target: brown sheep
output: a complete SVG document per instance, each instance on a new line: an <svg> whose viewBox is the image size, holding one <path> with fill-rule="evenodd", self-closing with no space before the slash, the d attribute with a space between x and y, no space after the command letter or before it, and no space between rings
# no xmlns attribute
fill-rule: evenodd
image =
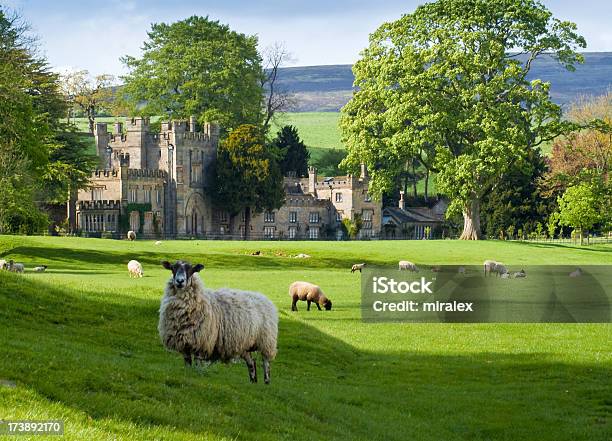
<svg viewBox="0 0 612 441"><path fill-rule="evenodd" d="M292 299L292 311L297 311L297 304L298 300L305 301L307 302L307 309L309 312L312 301L314 302L320 311L322 305L327 310L332 310L332 304L331 300L327 298L319 286L306 282L298 281L291 284L289 288L289 295Z"/></svg>

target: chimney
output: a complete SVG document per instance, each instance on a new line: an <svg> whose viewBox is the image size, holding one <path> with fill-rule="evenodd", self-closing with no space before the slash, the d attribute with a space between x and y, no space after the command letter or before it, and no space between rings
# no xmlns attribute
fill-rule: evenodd
<svg viewBox="0 0 612 441"><path fill-rule="evenodd" d="M400 191L400 197L399 201L398 206L400 209L404 209L405 207L404 195L404 191Z"/></svg>
<svg viewBox="0 0 612 441"><path fill-rule="evenodd" d="M115 122L114 127L114 133L119 135L122 134L123 123L121 122Z"/></svg>
<svg viewBox="0 0 612 441"><path fill-rule="evenodd" d="M308 188L308 192L311 194L316 195L316 193L317 171L315 167L309 167L308 170L309 175Z"/></svg>
<svg viewBox="0 0 612 441"><path fill-rule="evenodd" d="M361 162L360 167L360 175L359 180L362 181L366 180L367 178L367 169L365 164Z"/></svg>
<svg viewBox="0 0 612 441"><path fill-rule="evenodd" d="M195 133L196 131L196 117L193 115L191 115L189 121L189 130L191 133Z"/></svg>

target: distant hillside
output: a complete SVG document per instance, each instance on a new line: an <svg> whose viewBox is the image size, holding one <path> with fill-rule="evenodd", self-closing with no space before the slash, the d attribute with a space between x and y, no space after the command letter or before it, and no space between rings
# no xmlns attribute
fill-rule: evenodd
<svg viewBox="0 0 612 441"><path fill-rule="evenodd" d="M298 105L296 110L301 112L310 111L338 111L350 98L354 78L351 69L351 65L327 65L286 68L281 69L279 76L279 82L285 87L296 94ZM577 67L576 72L568 72L550 57L542 58L535 63L529 78L537 78L551 82L551 93L554 101L561 105L566 105L581 95L598 95L603 93L612 86L612 53L606 52L599 53L585 53L585 63Z"/></svg>

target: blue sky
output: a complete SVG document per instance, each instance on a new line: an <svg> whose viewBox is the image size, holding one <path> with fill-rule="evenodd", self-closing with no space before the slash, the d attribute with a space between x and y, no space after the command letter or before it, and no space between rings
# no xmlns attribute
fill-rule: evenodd
<svg viewBox="0 0 612 441"><path fill-rule="evenodd" d="M0 0L0 4L7 5L21 13L41 39L41 48L56 70L84 68L95 74L102 73L120 74L125 72L118 58L126 54L138 55L151 22L171 22L194 14L207 15L228 24L234 30L259 36L261 46L266 46L276 41L283 41L296 58L292 65L338 64L353 63L367 43L368 35L383 22L393 20L415 8L422 1L408 0L236 0L210 1L108 0L86 1ZM543 2L558 18L571 20L577 23L580 31L587 39L589 51L612 51L612 0L544 0Z"/></svg>

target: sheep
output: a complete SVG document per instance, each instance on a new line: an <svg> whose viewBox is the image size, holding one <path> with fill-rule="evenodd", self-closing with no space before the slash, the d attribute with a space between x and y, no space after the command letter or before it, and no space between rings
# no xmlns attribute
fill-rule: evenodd
<svg viewBox="0 0 612 441"><path fill-rule="evenodd" d="M515 272L513 275L514 278L523 278L527 277L526 272L522 268L519 272Z"/></svg>
<svg viewBox="0 0 612 441"><path fill-rule="evenodd" d="M43 272L49 267L46 265L42 265L34 268L34 271L37 272Z"/></svg>
<svg viewBox="0 0 612 441"><path fill-rule="evenodd" d="M437 265L435 266L430 267L430 270L433 272L441 272L442 269L441 266Z"/></svg>
<svg viewBox="0 0 612 441"><path fill-rule="evenodd" d="M582 276L582 270L579 268L577 268L577 269L569 274L570 275L568 276L573 278Z"/></svg>
<svg viewBox="0 0 612 441"><path fill-rule="evenodd" d="M134 231L130 230L127 234L127 238L129 241L133 241L136 240L136 233Z"/></svg>
<svg viewBox="0 0 612 441"><path fill-rule="evenodd" d="M492 260L485 260L483 264L484 268L484 273L485 277L493 272L495 272L495 267L497 263L496 261Z"/></svg>
<svg viewBox="0 0 612 441"><path fill-rule="evenodd" d="M162 244L162 242L158 240L159 241L157 241L153 244L157 246Z"/></svg>
<svg viewBox="0 0 612 441"><path fill-rule="evenodd" d="M297 306L297 302L298 300L307 302L307 309L309 312L312 301L315 303L320 312L322 305L327 310L332 310L332 304L331 299L327 298L319 286L307 282L297 281L290 285L289 290L289 295L292 299L292 304L291 311L298 311Z"/></svg>
<svg viewBox="0 0 612 441"><path fill-rule="evenodd" d="M134 277L138 278L143 277L144 274L142 266L138 261L134 260L130 260L127 265L128 270L130 278Z"/></svg>
<svg viewBox="0 0 612 441"><path fill-rule="evenodd" d="M506 272L500 275L502 276L499 276L503 279L507 279L511 278L511 277L510 273Z"/></svg>
<svg viewBox="0 0 612 441"><path fill-rule="evenodd" d="M351 273L358 271L361 273L363 268L366 266L366 263L361 263L359 264L353 264L351 269Z"/></svg>
<svg viewBox="0 0 612 441"><path fill-rule="evenodd" d="M296 258L310 258L311 256L307 254L301 253L293 257Z"/></svg>
<svg viewBox="0 0 612 441"><path fill-rule="evenodd" d="M0 270L8 269L8 262L6 260L2 259L0 259Z"/></svg>
<svg viewBox="0 0 612 441"><path fill-rule="evenodd" d="M224 288L213 290L205 288L198 273L205 267L201 264L192 265L183 261L177 261L173 264L165 260L161 265L172 272L172 276L167 283L161 303L158 330L160 338L166 349L182 354L186 365L192 365L192 356L197 361L221 361L226 363L237 357L244 359L248 369L250 382L257 383L256 364L250 353L257 351L262 354L265 384L270 384L270 361L274 359L277 353L278 313L273 303L262 293Z"/></svg>
<svg viewBox="0 0 612 441"><path fill-rule="evenodd" d="M23 273L25 269L25 267L23 263L16 263L12 260L9 260L8 269L9 271L17 273Z"/></svg>
<svg viewBox="0 0 612 441"><path fill-rule="evenodd" d="M398 265L400 271L403 270L407 270L413 272L417 272L419 271L417 267L414 263L407 261L399 261Z"/></svg>
<svg viewBox="0 0 612 441"><path fill-rule="evenodd" d="M494 271L498 276L503 276L504 274L508 274L508 271L506 267L500 262L496 262L495 266Z"/></svg>

